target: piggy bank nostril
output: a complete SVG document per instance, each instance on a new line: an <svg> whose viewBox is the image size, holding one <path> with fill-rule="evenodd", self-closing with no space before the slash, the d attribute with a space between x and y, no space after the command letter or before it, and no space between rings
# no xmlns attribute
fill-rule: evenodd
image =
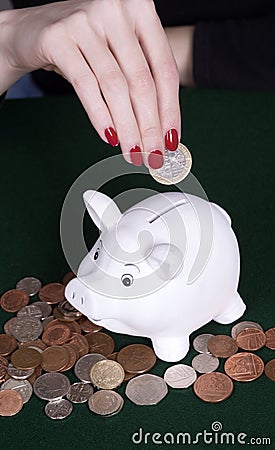
<svg viewBox="0 0 275 450"><path fill-rule="evenodd" d="M81 297L81 305L83 305L84 301L84 297Z"/></svg>
<svg viewBox="0 0 275 450"><path fill-rule="evenodd" d="M73 292L72 295L72 299L76 298L75 297L75 292Z"/></svg>

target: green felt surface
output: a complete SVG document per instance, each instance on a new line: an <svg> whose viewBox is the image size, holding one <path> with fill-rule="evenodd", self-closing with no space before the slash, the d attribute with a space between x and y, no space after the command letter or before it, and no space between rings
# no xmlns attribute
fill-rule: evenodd
<svg viewBox="0 0 275 450"><path fill-rule="evenodd" d="M12 288L21 277L31 275L39 277L44 283L61 280L68 267L62 251L59 234L60 211L67 191L78 176L97 161L119 152L100 141L76 99L69 97L7 101L1 111L0 128L1 163L1 234L0 293ZM181 91L182 117L182 140L191 150L193 157L193 174L197 177L210 199L224 207L232 217L233 227L239 242L241 254L241 271L239 291L248 307L243 318L260 322L265 330L274 326L274 227L275 101L275 94L201 90ZM137 407L126 398L124 384L117 390L125 397L125 404L120 414L109 418L98 417L89 412L87 405L76 405L72 415L64 421L52 421L45 416L43 410L45 402L33 397L18 415L11 418L0 418L1 448L10 449L97 449L172 448L171 444L163 442L165 433L190 433L194 441L196 433L211 432L212 423L219 420L225 432L233 432L236 441L238 433L246 433L246 442L252 437L271 437L271 445L255 445L261 448L275 446L274 419L274 384L263 375L258 380L248 383L234 382L234 392L230 398L219 404L204 403L195 396L192 389L180 390L169 389L169 394L159 405L148 407ZM112 196L139 183L140 177L134 175L114 182L107 192ZM174 445L175 447L222 448L219 431L208 444L201 435L198 444ZM190 339L202 332L211 332L215 334L230 333L231 325L226 326L212 322L193 334ZM142 342L151 344L149 340L109 333L115 338L116 350L129 343ZM151 434L139 444L132 443L132 435L140 429ZM151 372L162 376L169 364L158 360ZM266 348L256 352L266 362L274 357L274 352ZM162 434L163 445L153 444L151 435L157 432ZM13 315L0 311L1 325ZM195 354L192 348L182 362L189 363ZM148 175L141 182L146 186L153 183ZM245 448L240 444L223 445L228 448ZM94 240L98 234L91 227ZM171 442L172 436L167 434L166 440ZM223 361L219 367L223 372ZM70 373L71 380L76 378Z"/></svg>

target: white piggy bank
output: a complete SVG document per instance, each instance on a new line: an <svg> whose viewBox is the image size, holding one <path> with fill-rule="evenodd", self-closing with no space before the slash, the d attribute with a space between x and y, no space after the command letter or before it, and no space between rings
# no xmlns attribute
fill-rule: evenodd
<svg viewBox="0 0 275 450"><path fill-rule="evenodd" d="M100 231L100 236L92 249L80 264L76 278L69 282L65 291L66 299L93 322L115 332L151 338L156 355L164 361L178 361L185 356L189 348L189 335L194 331L213 319L219 323L226 324L238 319L245 312L245 305L237 291L240 265L237 240L232 230L229 216L223 209L216 205L193 195L176 192L155 195L140 202L122 214L112 199L97 191L88 191L83 195L90 216Z"/></svg>

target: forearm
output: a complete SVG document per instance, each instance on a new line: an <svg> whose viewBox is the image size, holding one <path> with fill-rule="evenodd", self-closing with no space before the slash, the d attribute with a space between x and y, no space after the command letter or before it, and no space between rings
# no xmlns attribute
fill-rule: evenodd
<svg viewBox="0 0 275 450"><path fill-rule="evenodd" d="M14 18L17 11L10 10L6 11L1 11L0 14L0 95L2 94L20 78L29 71L27 71L15 66L12 56L11 48L11 44L13 33L16 33L16 25L14 25Z"/></svg>
<svg viewBox="0 0 275 450"><path fill-rule="evenodd" d="M180 78L180 84L183 86L194 86L193 69L193 46L194 26L182 26L180 27L169 27L165 29L167 36L175 58L178 67Z"/></svg>

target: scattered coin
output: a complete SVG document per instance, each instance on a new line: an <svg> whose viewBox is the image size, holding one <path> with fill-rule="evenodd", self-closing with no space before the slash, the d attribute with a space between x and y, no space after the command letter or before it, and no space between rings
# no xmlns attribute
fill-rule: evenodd
<svg viewBox="0 0 275 450"><path fill-rule="evenodd" d="M87 340L86 337L77 333L72 333L72 335L70 339L69 339L67 343L72 345L78 350L80 358L81 357L85 355L89 352L89 345Z"/></svg>
<svg viewBox="0 0 275 450"><path fill-rule="evenodd" d="M22 279L16 284L16 289L19 289L24 291L30 296L36 295L40 290L42 286L42 284L40 280L34 277L26 277Z"/></svg>
<svg viewBox="0 0 275 450"><path fill-rule="evenodd" d="M67 399L74 403L84 403L89 400L89 399L94 392L94 390L91 384L82 382L78 382L71 385L68 394L66 395Z"/></svg>
<svg viewBox="0 0 275 450"><path fill-rule="evenodd" d="M196 381L194 385L194 391L197 396L202 400L206 402L216 403L224 400L228 398L232 394L233 390L233 383L231 379L226 375L222 373L218 372L213 372L201 375Z"/></svg>
<svg viewBox="0 0 275 450"><path fill-rule="evenodd" d="M105 333L101 332L93 333L93 332L85 335L85 339L88 341L89 349L89 353L98 353L103 355L106 356L112 353L114 349L115 346L114 341L112 337Z"/></svg>
<svg viewBox="0 0 275 450"><path fill-rule="evenodd" d="M2 356L0 356L0 383L4 381L6 373L7 373L8 364L9 364L7 359Z"/></svg>
<svg viewBox="0 0 275 450"><path fill-rule="evenodd" d="M265 366L265 370L264 368L265 374L271 381L275 381L275 359L271 359L273 360L268 361L266 365Z"/></svg>
<svg viewBox="0 0 275 450"><path fill-rule="evenodd" d="M226 360L224 367L225 372L233 379L239 381L246 382L254 380L261 376L264 370L264 364L261 358L254 354L246 352L241 352L231 356L231 357Z"/></svg>
<svg viewBox="0 0 275 450"><path fill-rule="evenodd" d="M6 356L13 352L17 347L17 343L15 338L13 336L5 334L0 334L0 355L2 356Z"/></svg>
<svg viewBox="0 0 275 450"><path fill-rule="evenodd" d="M90 383L91 381L90 373L93 366L95 364L99 361L102 361L107 359L106 357L100 354L94 353L90 353L83 356L76 362L74 370L75 374L81 381L86 383Z"/></svg>
<svg viewBox="0 0 275 450"><path fill-rule="evenodd" d="M2 390L14 390L18 392L21 396L23 401L23 403L27 403L31 397L33 390L31 385L28 380L18 380L11 378L10 378L2 384L1 389Z"/></svg>
<svg viewBox="0 0 275 450"><path fill-rule="evenodd" d="M246 328L238 333L236 340L237 345L242 349L246 350L251 351L257 350L264 346L266 342L266 336L264 332L258 329L254 328Z"/></svg>
<svg viewBox="0 0 275 450"><path fill-rule="evenodd" d="M202 334L197 336L196 336L193 341L193 347L197 352L202 353L206 353L210 354L209 350L208 349L208 343L209 339L213 337L215 335L211 334Z"/></svg>
<svg viewBox="0 0 275 450"><path fill-rule="evenodd" d="M43 286L38 294L41 301L43 301L49 304L55 304L65 300L64 295L65 287L63 284L59 283L50 283L48 284Z"/></svg>
<svg viewBox="0 0 275 450"><path fill-rule="evenodd" d="M173 152L168 151L170 150L165 149L164 160L163 166L158 169L149 169L150 173L155 180L160 183L167 185L179 183L181 181L188 175L191 169L192 163L192 158L190 153L186 146L181 143L179 143L177 150Z"/></svg>
<svg viewBox="0 0 275 450"><path fill-rule="evenodd" d="M4 332L7 334L11 334L11 328L14 323L17 319L16 317L12 317L12 318L5 322L4 327Z"/></svg>
<svg viewBox="0 0 275 450"><path fill-rule="evenodd" d="M120 386L124 379L125 373L123 368L118 362L106 359L106 360L96 362L92 367L90 371L90 378L94 386L100 389L114 389L119 386Z"/></svg>
<svg viewBox="0 0 275 450"><path fill-rule="evenodd" d="M52 312L52 306L47 303L41 301L37 301L37 302L32 303L32 305L38 307L40 310L42 314L41 319L42 317L42 321L43 320L48 317L49 317Z"/></svg>
<svg viewBox="0 0 275 450"><path fill-rule="evenodd" d="M107 417L111 416L118 413L123 407L124 401L120 394L114 391L110 390L101 390L96 392L89 398L88 403L89 409L93 412L99 415Z"/></svg>
<svg viewBox="0 0 275 450"><path fill-rule="evenodd" d="M47 348L46 344L40 339L36 339L36 340L24 342L20 342L19 345L20 348L24 347L28 347L33 348L41 352Z"/></svg>
<svg viewBox="0 0 275 450"><path fill-rule="evenodd" d="M27 305L20 309L17 313L17 317L20 318L27 316L32 317L39 319L43 318L42 317L42 310L33 304L30 305Z"/></svg>
<svg viewBox="0 0 275 450"><path fill-rule="evenodd" d="M158 403L167 395L168 391L167 385L163 378L156 375L148 374L143 374L135 377L131 379L128 383L126 387L125 393L128 398L134 403L138 405L154 405Z"/></svg>
<svg viewBox="0 0 275 450"><path fill-rule="evenodd" d="M57 309L66 317L75 320L79 319L82 315L82 313L75 308L66 300L64 300L58 304Z"/></svg>
<svg viewBox="0 0 275 450"><path fill-rule="evenodd" d="M7 368L7 373L13 378L19 380L23 380L29 378L34 372L34 368L25 370L19 369L16 367L11 363L10 362Z"/></svg>
<svg viewBox="0 0 275 450"><path fill-rule="evenodd" d="M22 397L19 392L12 390L2 390L4 391L0 391L0 416L12 416L16 414L22 409L23 405L23 401Z"/></svg>
<svg viewBox="0 0 275 450"><path fill-rule="evenodd" d="M70 383L68 378L63 374L53 372L51 373L47 373L42 375L35 380L33 388L36 396L44 400L52 401L60 399L65 396L66 396L70 388Z"/></svg>
<svg viewBox="0 0 275 450"><path fill-rule="evenodd" d="M70 281L74 278L76 277L75 273L71 271L67 273L66 273L63 278L62 283L63 284L66 286L69 282Z"/></svg>
<svg viewBox="0 0 275 450"><path fill-rule="evenodd" d="M167 384L173 388L186 388L190 386L194 383L197 378L197 375L195 369L187 365L183 364L178 364L176 365L171 366L165 371L164 375L164 379Z"/></svg>
<svg viewBox="0 0 275 450"><path fill-rule="evenodd" d="M63 347L68 353L69 359L69 361L66 366L59 370L60 372L64 372L72 368L75 364L79 357L79 354L76 348L69 344L63 344L62 348Z"/></svg>
<svg viewBox="0 0 275 450"><path fill-rule="evenodd" d="M234 325L231 330L231 335L233 339L236 339L237 335L243 330L246 328L256 328L261 330L262 332L263 330L261 326L261 325L256 322L248 321L243 321Z"/></svg>
<svg viewBox="0 0 275 450"><path fill-rule="evenodd" d="M225 335L217 335L209 339L208 344L208 349L213 356L220 358L227 358L237 352L238 348L238 347L234 339L229 336Z"/></svg>
<svg viewBox="0 0 275 450"><path fill-rule="evenodd" d="M57 372L65 368L66 366L69 362L70 357L69 356L68 350L62 346L52 345L44 350L42 354L42 356L41 365L44 370L48 372Z"/></svg>
<svg viewBox="0 0 275 450"><path fill-rule="evenodd" d="M0 300L0 304L3 310L13 313L16 312L29 303L29 296L25 293L27 292L17 289L13 289L6 292L2 295Z"/></svg>
<svg viewBox="0 0 275 450"><path fill-rule="evenodd" d="M270 348L271 350L275 350L275 327L271 328L265 332L266 338L266 347Z"/></svg>
<svg viewBox="0 0 275 450"><path fill-rule="evenodd" d="M97 325L90 321L87 317L83 316L82 316L79 321L80 329L86 333L96 332L101 330L102 328L102 326Z"/></svg>
<svg viewBox="0 0 275 450"><path fill-rule="evenodd" d="M28 347L23 347L19 349L12 353L11 357L11 361L14 366L19 369L25 370L29 369L33 369L39 365L40 365L41 361L41 354L36 350L32 348Z"/></svg>
<svg viewBox="0 0 275 450"><path fill-rule="evenodd" d="M12 324L11 329L11 333L17 340L21 342L25 342L38 339L42 332L42 325L39 319L37 319L29 317L25 317L23 318L16 318L16 321Z"/></svg>
<svg viewBox="0 0 275 450"><path fill-rule="evenodd" d="M68 326L64 324L56 324L58 325L49 326L45 329L42 335L42 341L47 345L59 345L63 344L68 341L71 335L71 332Z"/></svg>
<svg viewBox="0 0 275 450"><path fill-rule="evenodd" d="M73 406L71 402L65 399L59 399L61 400L51 401L45 405L45 414L51 419L57 420L63 419L67 417L71 414L73 410Z"/></svg>
<svg viewBox="0 0 275 450"><path fill-rule="evenodd" d="M209 354L202 354L204 353L197 355L193 358L192 362L192 366L197 372L202 373L208 373L216 371L219 365L219 359Z"/></svg>
<svg viewBox="0 0 275 450"><path fill-rule="evenodd" d="M54 316L52 315L49 316L42 320L44 321L42 323L43 329L47 329L46 328L51 322L55 320Z"/></svg>
<svg viewBox="0 0 275 450"><path fill-rule="evenodd" d="M126 372L138 374L143 373L151 369L155 365L156 361L156 356L153 350L149 346L142 344L132 344L125 347L117 353L117 361L121 364Z"/></svg>

